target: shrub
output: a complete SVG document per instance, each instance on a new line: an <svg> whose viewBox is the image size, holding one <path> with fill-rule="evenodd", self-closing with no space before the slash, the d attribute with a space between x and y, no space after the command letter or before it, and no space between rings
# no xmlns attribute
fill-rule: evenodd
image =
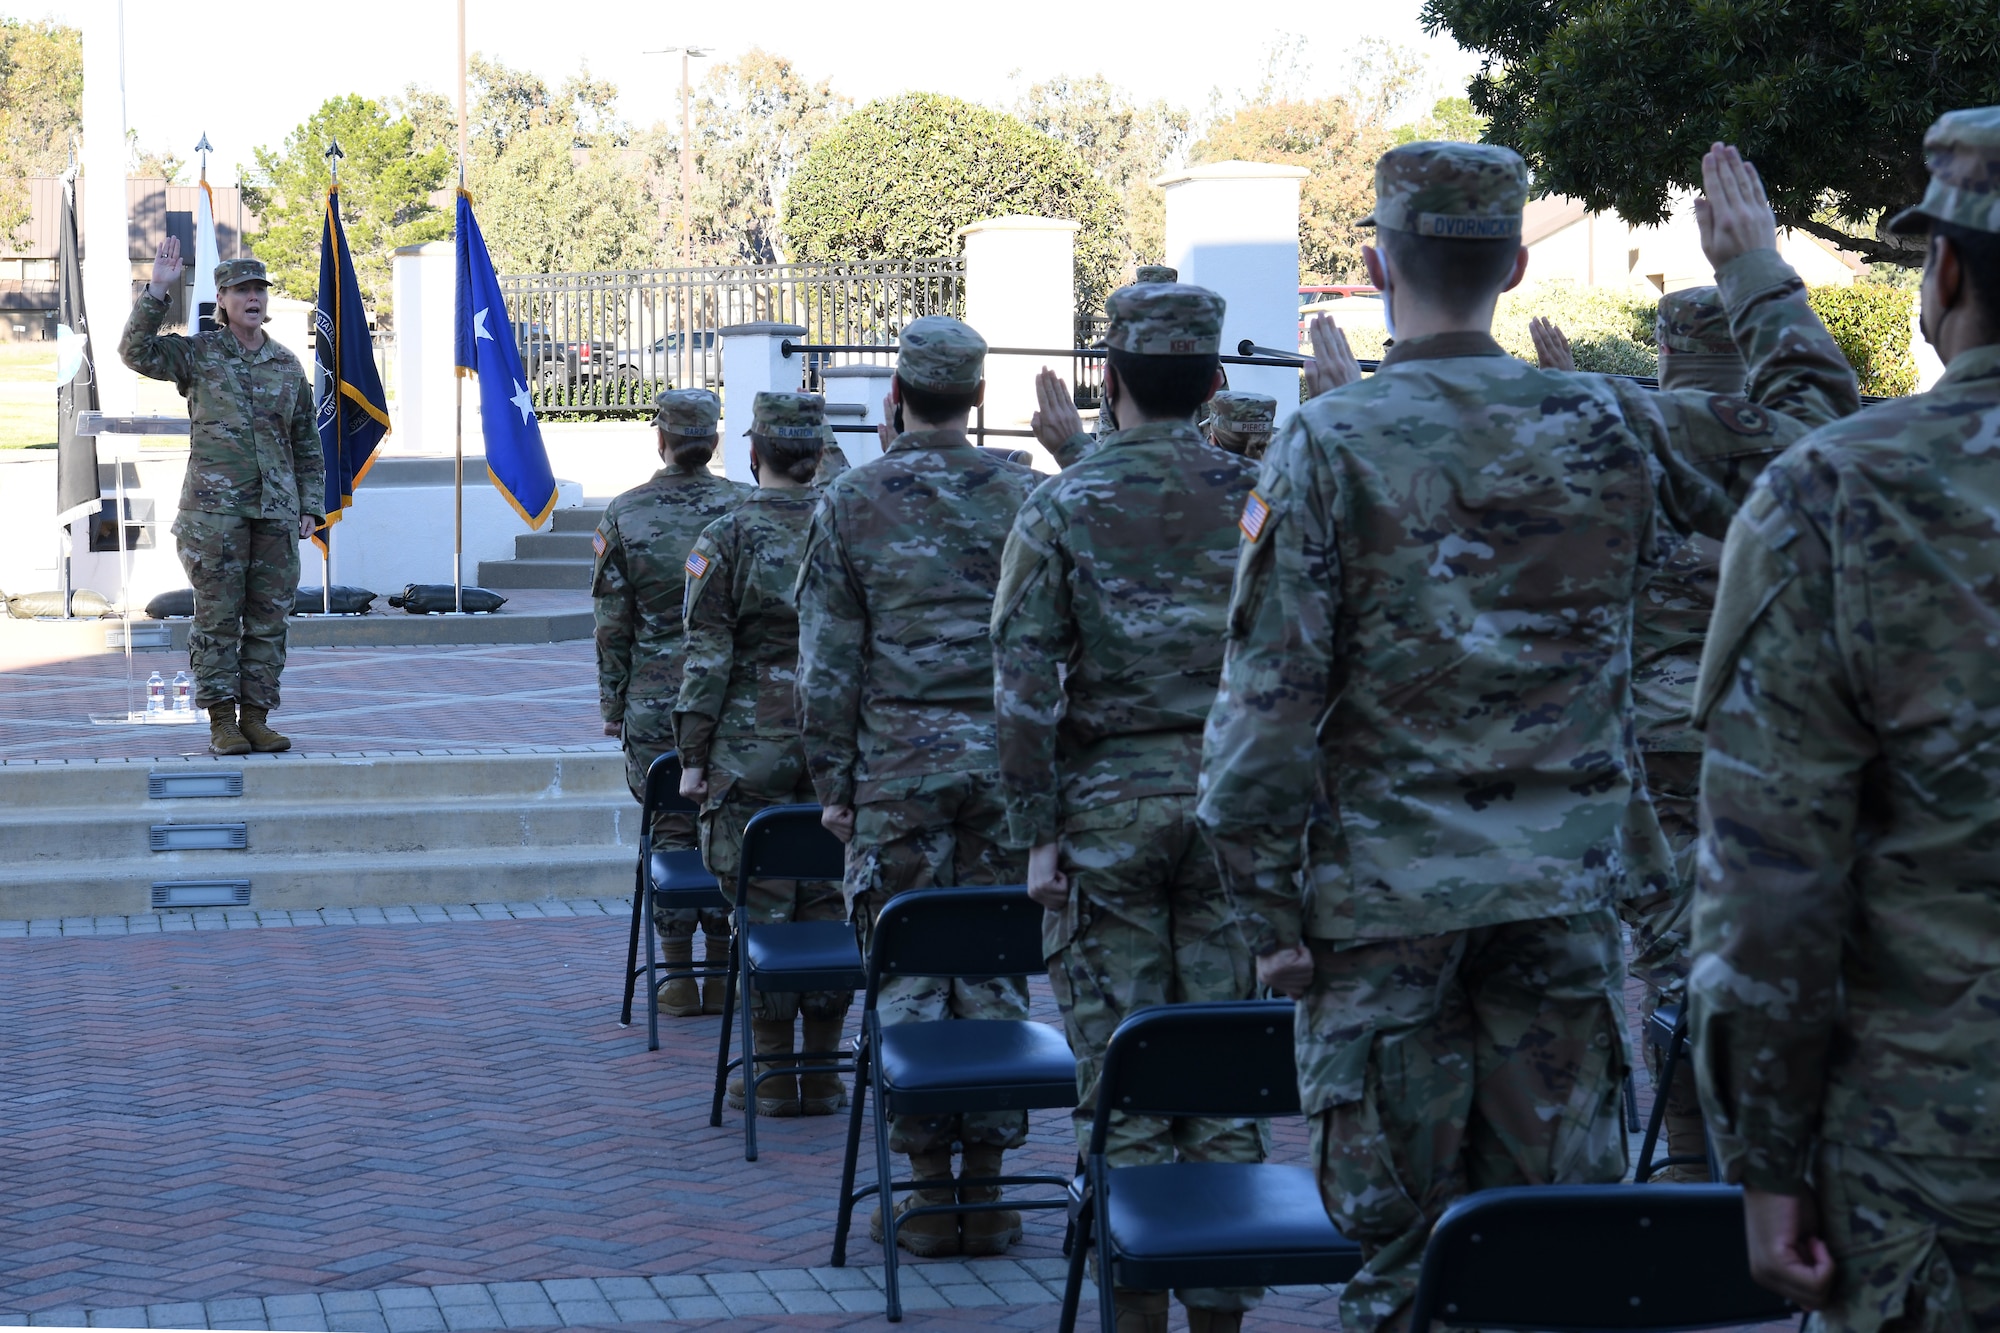
<svg viewBox="0 0 2000 1333"><path fill-rule="evenodd" d="M1808 302L1828 328L1859 380L1862 393L1897 397L1915 392L1916 364L1912 350L1911 310L1915 295L1910 287L1867 281L1848 286L1818 286L1808 290Z"/></svg>
<svg viewBox="0 0 2000 1333"><path fill-rule="evenodd" d="M1654 377L1659 370L1654 335L1657 300L1603 288L1583 287L1564 279L1526 284L1501 296L1495 319L1494 336L1511 353L1533 363L1535 356L1528 326L1532 317L1546 317L1561 327L1569 340L1579 371Z"/></svg>

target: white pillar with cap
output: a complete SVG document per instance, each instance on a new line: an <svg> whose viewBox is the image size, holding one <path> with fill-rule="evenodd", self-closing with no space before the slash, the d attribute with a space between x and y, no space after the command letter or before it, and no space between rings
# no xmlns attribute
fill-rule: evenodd
<svg viewBox="0 0 2000 1333"><path fill-rule="evenodd" d="M1240 160L1196 166L1158 180L1165 193L1165 262L1178 269L1179 281L1215 290L1227 302L1221 352L1233 356L1244 339L1263 347L1289 351L1298 348L1299 270L1298 231L1300 183L1309 173L1305 168ZM1279 426L1297 409L1299 396L1299 372L1288 368L1226 366L1231 388L1268 394L1277 400Z"/></svg>
<svg viewBox="0 0 2000 1333"><path fill-rule="evenodd" d="M991 346L1065 351L1074 345L1075 310L1074 252L1077 221L1016 215L977 221L961 229L966 259L966 320ZM986 361L985 423L989 428L1026 429L1036 406L1034 380L1045 362L1068 382L1075 382L1074 363L1067 358L991 354ZM1027 438L992 437L987 444L1028 449L1038 459L1038 467L1051 473L1057 470L1052 457L1036 442Z"/></svg>
<svg viewBox="0 0 2000 1333"><path fill-rule="evenodd" d="M803 355L783 356L785 341L802 342L808 333L804 325L759 321L720 328L724 382L722 396L724 408L721 437L726 476L746 484L754 481L750 469L750 447L747 434L752 422L755 394L770 391L799 391L805 366Z"/></svg>

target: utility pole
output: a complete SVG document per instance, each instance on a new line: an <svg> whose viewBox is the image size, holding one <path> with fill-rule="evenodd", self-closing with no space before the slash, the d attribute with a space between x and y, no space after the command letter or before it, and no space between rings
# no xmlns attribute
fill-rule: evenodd
<svg viewBox="0 0 2000 1333"><path fill-rule="evenodd" d="M694 174L692 146L691 83L690 58L703 58L712 53L712 49L689 46L672 46L644 53L651 54L682 54L681 92L682 128L679 157L681 209L682 261L684 266L692 264L691 200Z"/></svg>

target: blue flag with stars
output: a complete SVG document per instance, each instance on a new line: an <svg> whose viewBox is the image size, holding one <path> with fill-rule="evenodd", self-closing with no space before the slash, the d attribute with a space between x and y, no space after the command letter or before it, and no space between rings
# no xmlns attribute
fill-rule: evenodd
<svg viewBox="0 0 2000 1333"><path fill-rule="evenodd" d="M461 189L456 198L456 373L477 379L480 390L480 414L488 474L496 488L531 527L539 530L556 508L557 489L492 260L473 214L469 194Z"/></svg>

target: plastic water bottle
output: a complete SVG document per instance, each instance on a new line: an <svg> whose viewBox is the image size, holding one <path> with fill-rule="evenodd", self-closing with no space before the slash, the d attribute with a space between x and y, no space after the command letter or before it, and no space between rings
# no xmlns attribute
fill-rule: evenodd
<svg viewBox="0 0 2000 1333"><path fill-rule="evenodd" d="M171 685L172 708L174 712L184 714L192 711L192 681L190 673L185 669L176 672Z"/></svg>
<svg viewBox="0 0 2000 1333"><path fill-rule="evenodd" d="M166 684L158 671L154 671L147 680L146 711L147 715L156 715L162 713L166 706Z"/></svg>

